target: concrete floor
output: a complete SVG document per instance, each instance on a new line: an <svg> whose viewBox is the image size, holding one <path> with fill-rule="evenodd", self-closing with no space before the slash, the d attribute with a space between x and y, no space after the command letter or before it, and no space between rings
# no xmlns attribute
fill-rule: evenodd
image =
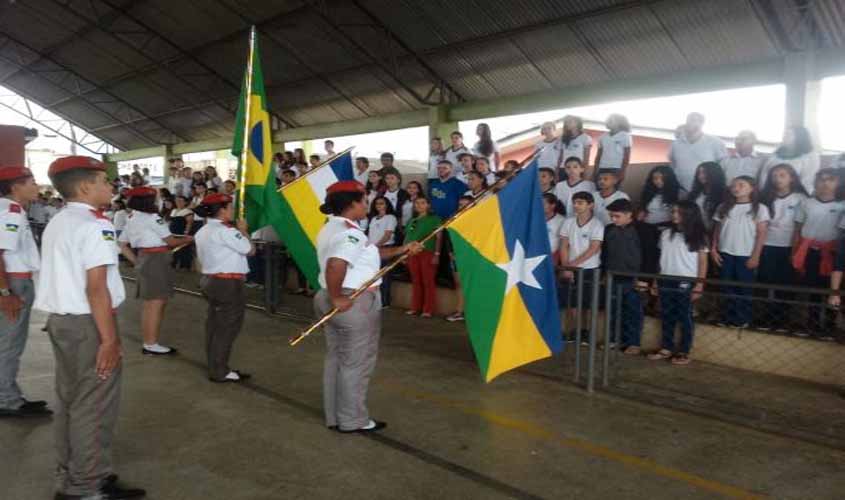
<svg viewBox="0 0 845 500"><path fill-rule="evenodd" d="M489 385L482 384L460 327L438 320L409 319L397 311L387 311L379 365L371 390L370 407L374 416L391 424L382 434L373 437L339 435L322 428L320 382L323 342L318 334L292 349L285 340L306 325L302 320L269 317L260 312L248 311L245 331L236 345L233 366L255 374L252 384L219 386L205 380L203 341L204 301L193 296L177 295L167 313L163 341L181 348L181 356L165 359L144 358L139 354L138 303L130 299L119 315L125 350L124 393L114 455L119 474L131 483L148 488L150 499L428 499L554 498L559 499L696 499L719 498L837 499L845 498L845 452L603 393L588 396L582 389L560 381L564 372L555 361L538 368L546 377L523 372L507 374ZM0 421L0 498L8 500L48 499L52 493L53 442L50 423ZM52 355L48 339L40 330L46 317L35 314L20 381L30 397L52 399ZM292 310L308 314L305 299L289 298Z"/></svg>

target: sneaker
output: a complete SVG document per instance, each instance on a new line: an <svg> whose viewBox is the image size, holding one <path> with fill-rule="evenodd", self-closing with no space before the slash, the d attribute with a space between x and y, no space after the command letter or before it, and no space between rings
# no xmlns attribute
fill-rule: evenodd
<svg viewBox="0 0 845 500"><path fill-rule="evenodd" d="M789 328L788 328L784 326L776 326L774 329L775 332L778 333L782 334L787 333L790 331Z"/></svg>
<svg viewBox="0 0 845 500"><path fill-rule="evenodd" d="M245 285L246 288L250 288L251 289L256 288L260 286L260 284L253 282L246 282Z"/></svg>
<svg viewBox="0 0 845 500"><path fill-rule="evenodd" d="M714 325L721 328L729 328L730 326L726 321L722 320L719 320L715 321Z"/></svg>
<svg viewBox="0 0 845 500"><path fill-rule="evenodd" d="M449 322L455 322L462 321L466 318L464 318L464 314L461 312L455 312L444 318Z"/></svg>
<svg viewBox="0 0 845 500"><path fill-rule="evenodd" d="M792 332L796 337L804 338L808 338L810 335L810 333L804 330L797 330Z"/></svg>
<svg viewBox="0 0 845 500"><path fill-rule="evenodd" d="M654 361L660 360L664 360L672 357L672 353L666 349L660 349L660 350L647 356L648 359Z"/></svg>
<svg viewBox="0 0 845 500"><path fill-rule="evenodd" d="M672 357L671 362L674 365L688 365L691 361L687 354L679 353Z"/></svg>
<svg viewBox="0 0 845 500"><path fill-rule="evenodd" d="M641 353L641 348L638 346L629 346L623 350L623 354L631 356L639 356Z"/></svg>
<svg viewBox="0 0 845 500"><path fill-rule="evenodd" d="M833 342L836 340L835 337L828 333L825 333L818 337L821 341L829 342Z"/></svg>

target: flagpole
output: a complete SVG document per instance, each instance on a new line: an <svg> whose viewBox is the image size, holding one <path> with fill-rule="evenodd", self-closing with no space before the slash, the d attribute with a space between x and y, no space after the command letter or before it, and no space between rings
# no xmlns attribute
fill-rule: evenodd
<svg viewBox="0 0 845 500"><path fill-rule="evenodd" d="M241 152L239 178L238 181L238 219L244 219L245 213L245 175L249 150L250 120L250 96L252 92L253 65L256 35L256 27L253 25L250 31L249 44L249 52L245 83L244 102L245 119L242 150Z"/></svg>
<svg viewBox="0 0 845 500"><path fill-rule="evenodd" d="M477 205L496 189L502 187L514 176L522 170L524 166L534 158L536 151L523 160L516 169L510 172L483 191L471 202L442 223L418 243L423 244L435 237L462 216ZM353 301L364 292L376 283L380 279L408 258L409 254L405 252L390 264L382 268L371 278L354 291L348 298ZM293 347L326 323L339 312L337 308L332 309L298 336L289 340L289 345Z"/></svg>
<svg viewBox="0 0 845 500"><path fill-rule="evenodd" d="M302 174L295 179L289 183L285 184L276 191L280 193L283 190L305 178L318 170L323 167L329 164L336 159L352 151L355 146L351 146L345 150L332 156L333 157L328 158L315 167L303 174Z"/></svg>

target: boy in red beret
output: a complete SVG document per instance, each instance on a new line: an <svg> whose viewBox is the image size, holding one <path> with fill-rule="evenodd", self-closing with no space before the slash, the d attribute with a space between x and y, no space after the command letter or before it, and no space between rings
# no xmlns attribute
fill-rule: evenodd
<svg viewBox="0 0 845 500"><path fill-rule="evenodd" d="M39 197L38 187L29 169L17 166L0 167L0 213L0 310L0 417L44 417L52 414L44 401L26 401L16 381L21 356L27 342L30 314L35 294L32 276L39 269L40 257L30 226L25 208Z"/></svg>
<svg viewBox="0 0 845 500"><path fill-rule="evenodd" d="M137 498L145 495L144 490L125 488L119 485L111 463L111 444L118 415L121 381L121 345L116 326L115 310L124 300L125 292L118 268L118 250L114 226L98 209L111 203L112 191L103 163L89 157L71 156L55 160L47 171L53 185L67 202L67 206L50 220L42 236L42 264L38 282L35 307L50 314L47 325L56 360L56 388L58 403L55 431L58 455L56 500Z"/></svg>

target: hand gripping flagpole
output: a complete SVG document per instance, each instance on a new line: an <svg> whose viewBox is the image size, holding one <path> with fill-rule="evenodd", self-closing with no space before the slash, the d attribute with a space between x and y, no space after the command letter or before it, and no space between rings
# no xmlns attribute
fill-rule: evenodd
<svg viewBox="0 0 845 500"><path fill-rule="evenodd" d="M280 193L287 188L292 185L304 179L318 170L323 167L328 165L335 160L340 157L352 151L355 146L352 146L328 158L316 166L305 173L300 175L295 179L289 183L283 185L276 191Z"/></svg>
<svg viewBox="0 0 845 500"><path fill-rule="evenodd" d="M423 244L435 237L462 216L489 196L487 195L501 189L511 178L522 170L524 166L534 158L536 152L523 160L516 169L510 172L483 191L471 202L445 221L418 243ZM390 264L382 268L371 278L354 291L348 298L353 301L393 269L408 259L409 253L405 252ZM325 324L338 313L338 309L334 307L316 322L296 337L289 340L289 345L293 347Z"/></svg>
<svg viewBox="0 0 845 500"><path fill-rule="evenodd" d="M256 36L256 26L251 27L249 41L249 53L245 80L244 99L244 128L242 149L240 157L240 167L238 175L238 218L243 219L245 215L245 174L247 166L247 161L249 153L250 119L251 103L250 96L252 92L253 66Z"/></svg>

